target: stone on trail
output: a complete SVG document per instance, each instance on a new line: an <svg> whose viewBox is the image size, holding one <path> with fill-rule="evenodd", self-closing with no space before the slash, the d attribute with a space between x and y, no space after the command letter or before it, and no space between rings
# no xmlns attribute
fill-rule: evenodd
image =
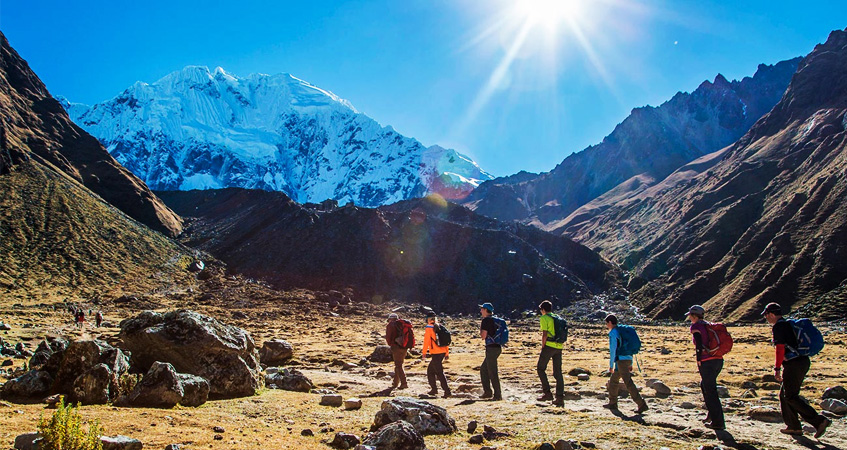
<svg viewBox="0 0 847 450"><path fill-rule="evenodd" d="M320 401L320 405L325 406L340 407L343 403L343 397L338 394L327 394L322 396Z"/></svg>
<svg viewBox="0 0 847 450"><path fill-rule="evenodd" d="M474 420L469 422L467 427L467 431L469 434L473 434L477 428L478 426L478 422Z"/></svg>
<svg viewBox="0 0 847 450"><path fill-rule="evenodd" d="M40 370L32 370L20 376L8 381L0 387L0 398L11 400L20 400L37 398L42 397L48 393L53 382L52 378L48 372Z"/></svg>
<svg viewBox="0 0 847 450"><path fill-rule="evenodd" d="M587 381L590 379L590 375L582 373L584 374L578 374L577 379L580 381Z"/></svg>
<svg viewBox="0 0 847 450"><path fill-rule="evenodd" d="M378 345L371 354L368 358L369 361L379 363L388 363L393 362L393 358L391 348L387 345Z"/></svg>
<svg viewBox="0 0 847 450"><path fill-rule="evenodd" d="M696 405L694 403L690 402L682 402L679 407L683 409L692 409L696 408Z"/></svg>
<svg viewBox="0 0 847 450"><path fill-rule="evenodd" d="M842 415L847 414L847 403L841 400L833 398L828 399L824 400L820 403L822 409L838 415Z"/></svg>
<svg viewBox="0 0 847 450"><path fill-rule="evenodd" d="M847 390L842 386L832 386L834 387L827 388L824 393L822 397L824 400L832 398L844 401L847 401Z"/></svg>
<svg viewBox="0 0 847 450"><path fill-rule="evenodd" d="M717 390L719 398L730 398L730 394L728 388L724 386L717 386Z"/></svg>
<svg viewBox="0 0 847 450"><path fill-rule="evenodd" d="M749 399L758 397L756 391L752 389L747 389L741 396L741 398Z"/></svg>
<svg viewBox="0 0 847 450"><path fill-rule="evenodd" d="M344 400L344 405L346 410L357 410L361 408L362 406L362 400L358 398L355 397Z"/></svg>
<svg viewBox="0 0 847 450"><path fill-rule="evenodd" d="M366 446L371 446L377 450L425 450L426 446L423 437L412 424L402 420L386 424L375 431L368 434L363 443Z"/></svg>
<svg viewBox="0 0 847 450"><path fill-rule="evenodd" d="M162 314L150 311L146 311L133 318L120 322L120 336L124 344L132 353L133 367L146 372L156 361L171 363L178 372L196 375L209 381L211 398L230 398L254 395L263 383L260 373L259 356L253 340L248 332L238 327L226 325L210 317L188 310L177 310Z"/></svg>
<svg viewBox="0 0 847 450"><path fill-rule="evenodd" d="M537 450L555 450L555 448L552 444L548 443L543 443L537 447Z"/></svg>
<svg viewBox="0 0 847 450"><path fill-rule="evenodd" d="M14 449L19 450L37 450L38 444L42 439L39 433L26 433L17 436L14 441Z"/></svg>
<svg viewBox="0 0 847 450"><path fill-rule="evenodd" d="M554 444L554 449L557 450L574 450L572 444L568 441L561 439Z"/></svg>
<svg viewBox="0 0 847 450"><path fill-rule="evenodd" d="M748 417L754 420L771 423L782 423L783 421L781 413L778 409L767 406L753 406L748 412Z"/></svg>
<svg viewBox="0 0 847 450"><path fill-rule="evenodd" d="M586 374L590 376L591 375L591 371L587 369L579 367L575 367L577 368L572 368L568 373L568 375L576 377L582 374Z"/></svg>
<svg viewBox="0 0 847 450"><path fill-rule="evenodd" d="M289 361L293 356L293 346L287 341L280 339L273 339L264 343L260 351L260 363L270 366L283 364Z"/></svg>
<svg viewBox="0 0 847 450"><path fill-rule="evenodd" d="M660 381L655 381L650 387L655 390L657 396L669 396L672 392L670 388L667 385Z"/></svg>
<svg viewBox="0 0 847 450"><path fill-rule="evenodd" d="M453 433L457 431L455 421L444 408L434 405L428 402L408 397L398 397L383 401L381 408L376 414L371 430L376 430L392 422L403 421L412 425L419 434L424 435L436 434L440 435Z"/></svg>
<svg viewBox="0 0 847 450"><path fill-rule="evenodd" d="M470 437L468 441L471 444L476 444L474 445L482 444L484 441L484 436L481 434L475 434Z"/></svg>
<svg viewBox="0 0 847 450"><path fill-rule="evenodd" d="M265 381L269 388L273 388L297 392L309 392L315 387L311 380L299 371L294 369L287 369L271 374L265 376Z"/></svg>
<svg viewBox="0 0 847 450"><path fill-rule="evenodd" d="M125 436L119 435L114 437L105 436L101 436L102 450L142 450L143 446L142 442L139 440Z"/></svg>
<svg viewBox="0 0 847 450"><path fill-rule="evenodd" d="M350 449L355 447L360 444L360 440L358 436L351 434L342 432L338 432L332 441L328 445L334 448L341 449Z"/></svg>

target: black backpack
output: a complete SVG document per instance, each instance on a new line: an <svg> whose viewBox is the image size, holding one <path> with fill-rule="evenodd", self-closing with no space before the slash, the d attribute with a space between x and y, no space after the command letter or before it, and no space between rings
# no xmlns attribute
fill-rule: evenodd
<svg viewBox="0 0 847 450"><path fill-rule="evenodd" d="M447 328L440 324L434 326L436 338L436 345L440 347L446 347L451 345L452 339L451 332Z"/></svg>
<svg viewBox="0 0 847 450"><path fill-rule="evenodd" d="M554 321L554 336L549 339L553 342L558 343L563 343L567 341L568 335L568 331L569 327L566 320L557 315L550 314Z"/></svg>

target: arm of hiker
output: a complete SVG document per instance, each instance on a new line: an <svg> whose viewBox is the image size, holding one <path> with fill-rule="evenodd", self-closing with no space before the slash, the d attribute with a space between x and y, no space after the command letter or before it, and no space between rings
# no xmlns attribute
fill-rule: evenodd
<svg viewBox="0 0 847 450"><path fill-rule="evenodd" d="M775 346L776 350L776 354L774 370L774 375L777 381L778 382L782 382L781 369L785 354L785 344L778 344Z"/></svg>
<svg viewBox="0 0 847 450"><path fill-rule="evenodd" d="M541 345L542 349L546 346L548 335L547 331L543 330L541 332Z"/></svg>
<svg viewBox="0 0 847 450"><path fill-rule="evenodd" d="M703 341L703 337L699 330L692 330L694 345L695 343L695 353L696 359L699 365L701 360L702 350L705 349L705 344Z"/></svg>
<svg viewBox="0 0 847 450"><path fill-rule="evenodd" d="M609 372L610 374L614 372L615 363L617 348L617 338L614 333L610 333L609 336L610 361Z"/></svg>
<svg viewBox="0 0 847 450"><path fill-rule="evenodd" d="M432 333L433 335L432 328L427 327L425 330L425 335L424 337L421 358L423 361L426 357L427 353L430 349L431 345Z"/></svg>
<svg viewBox="0 0 847 450"><path fill-rule="evenodd" d="M483 330L485 329L481 330L481 334L480 335L482 340L485 341L488 336L487 330Z"/></svg>

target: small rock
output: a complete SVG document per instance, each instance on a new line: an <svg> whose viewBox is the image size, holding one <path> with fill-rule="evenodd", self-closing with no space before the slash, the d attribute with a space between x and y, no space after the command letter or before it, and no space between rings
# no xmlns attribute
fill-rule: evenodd
<svg viewBox="0 0 847 450"><path fill-rule="evenodd" d="M680 404L679 407L683 409L692 409L696 408L696 405L694 403L688 402L684 402Z"/></svg>
<svg viewBox="0 0 847 450"><path fill-rule="evenodd" d="M590 375L582 373L584 374L578 374L577 379L580 381L587 381L590 379Z"/></svg>
<svg viewBox="0 0 847 450"><path fill-rule="evenodd" d="M166 446L164 450L181 450L181 446L178 444L170 444Z"/></svg>
<svg viewBox="0 0 847 450"><path fill-rule="evenodd" d="M383 450L425 450L426 446L423 438L419 432L409 423L403 420L399 420L380 427L377 431L368 434L363 443L364 445L369 446Z"/></svg>
<svg viewBox="0 0 847 450"><path fill-rule="evenodd" d="M350 410L357 410L361 408L362 406L362 400L358 398L352 397L354 398L345 399L344 404L345 409Z"/></svg>
<svg viewBox="0 0 847 450"><path fill-rule="evenodd" d="M467 426L467 431L469 434L473 434L477 428L478 426L478 422L474 420L473 420L469 422Z"/></svg>
<svg viewBox="0 0 847 450"><path fill-rule="evenodd" d="M355 447L360 444L360 440L358 436L349 433L337 432L333 440L328 444L334 448L343 449L349 449Z"/></svg>
<svg viewBox="0 0 847 450"><path fill-rule="evenodd" d="M213 439L216 440L223 440L223 436L219 434L215 434Z"/></svg>
<svg viewBox="0 0 847 450"><path fill-rule="evenodd" d="M301 431L301 436L308 436L306 437L314 436L314 432L310 429L305 429Z"/></svg>
<svg viewBox="0 0 847 450"><path fill-rule="evenodd" d="M390 346L384 345L380 345L376 347L368 358L369 361L379 363L386 363L393 362L393 358Z"/></svg>
<svg viewBox="0 0 847 450"><path fill-rule="evenodd" d="M773 391L777 391L781 389L781 385L779 383L773 382L765 382L761 387L762 390Z"/></svg>
<svg viewBox="0 0 847 450"><path fill-rule="evenodd" d="M759 397L754 389L747 389L741 396L741 398L746 398L746 399Z"/></svg>
<svg viewBox="0 0 847 450"><path fill-rule="evenodd" d="M552 444L548 443L543 443L537 447L537 450L555 450L555 448Z"/></svg>
<svg viewBox="0 0 847 450"><path fill-rule="evenodd" d="M780 411L772 407L764 406L751 407L748 413L748 417L754 420L771 423L782 423L783 419Z"/></svg>
<svg viewBox="0 0 847 450"><path fill-rule="evenodd" d="M574 450L573 447L570 442L562 439L559 439L554 445L554 449L557 450Z"/></svg>
<svg viewBox="0 0 847 450"><path fill-rule="evenodd" d="M657 396L669 396L672 392L670 388L661 381L657 381L650 386L655 390Z"/></svg>
<svg viewBox="0 0 847 450"><path fill-rule="evenodd" d="M37 450L38 444L41 438L39 433L26 433L17 436L14 441L14 449L19 450Z"/></svg>
<svg viewBox="0 0 847 450"><path fill-rule="evenodd" d="M751 381L746 381L742 383L741 387L744 389L756 389L759 387L758 386L755 382Z"/></svg>
<svg viewBox="0 0 847 450"><path fill-rule="evenodd" d="M340 394L327 394L322 396L320 401L320 405L325 406L339 407L344 403L343 398Z"/></svg>
<svg viewBox="0 0 847 450"><path fill-rule="evenodd" d="M11 359L5 359L0 366L5 367L11 366L14 365L14 361Z"/></svg>
<svg viewBox="0 0 847 450"><path fill-rule="evenodd" d="M484 436L481 434L475 434L470 437L468 441L471 444L482 444L484 441Z"/></svg>
<svg viewBox="0 0 847 450"><path fill-rule="evenodd" d="M590 376L591 375L591 371L587 369L579 367L578 367L571 369L568 373L568 375L573 376L575 377L580 375L581 374L586 374Z"/></svg>
<svg viewBox="0 0 847 450"><path fill-rule="evenodd" d="M827 388L824 393L822 397L824 400L832 398L844 401L847 401L847 389L841 386L832 386L834 387Z"/></svg>
<svg viewBox="0 0 847 450"><path fill-rule="evenodd" d="M219 426L215 426L214 428L213 426L213 431L217 433L225 433L225 429L223 427Z"/></svg>
<svg viewBox="0 0 847 450"><path fill-rule="evenodd" d="M717 386L717 390L719 398L730 398L730 394L728 388L724 386Z"/></svg>
<svg viewBox="0 0 847 450"><path fill-rule="evenodd" d="M104 450L140 450L144 447L140 440L120 435L114 436L116 437L101 436L102 448Z"/></svg>
<svg viewBox="0 0 847 450"><path fill-rule="evenodd" d="M834 398L829 398L821 402L821 408L824 410L838 415L847 414L847 403L838 399Z"/></svg>
<svg viewBox="0 0 847 450"><path fill-rule="evenodd" d="M767 374L762 376L761 381L764 383L777 383L776 377L772 374Z"/></svg>

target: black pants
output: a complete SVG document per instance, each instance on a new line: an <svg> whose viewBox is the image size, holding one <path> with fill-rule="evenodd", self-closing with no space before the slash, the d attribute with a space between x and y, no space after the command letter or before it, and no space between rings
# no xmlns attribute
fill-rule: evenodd
<svg viewBox="0 0 847 450"><path fill-rule="evenodd" d="M436 382L436 378L440 383L444 393L450 393L443 367L443 361L446 354L442 353L440 354L431 354L430 362L427 368L427 373L428 381L432 391L437 391Z"/></svg>
<svg viewBox="0 0 847 450"><path fill-rule="evenodd" d="M779 395L781 410L784 422L789 429L798 430L803 428L797 415L816 428L826 419L821 415L799 395L805 377L810 367L810 357L800 356L783 363L783 380Z"/></svg>
<svg viewBox="0 0 847 450"><path fill-rule="evenodd" d="M485 357L480 369L480 374L483 387L485 393L491 393L493 387L493 393L494 397L499 398L501 397L501 388L498 369L498 364L497 360L503 349L498 345L490 345L485 347Z"/></svg>
<svg viewBox="0 0 847 450"><path fill-rule="evenodd" d="M553 348L545 345L542 349L537 364L537 372L541 382L543 393L551 393L551 388L546 371L549 362L552 358L553 364L553 375L556 382L556 397L559 398L563 397L564 389L564 383L562 371L562 361L563 353L562 349Z"/></svg>
<svg viewBox="0 0 847 450"><path fill-rule="evenodd" d="M700 362L699 370L701 377L701 381L700 386L708 413L708 417L713 425L720 426L725 426L724 415L717 389L717 378L721 371L724 363L723 359L714 359Z"/></svg>

